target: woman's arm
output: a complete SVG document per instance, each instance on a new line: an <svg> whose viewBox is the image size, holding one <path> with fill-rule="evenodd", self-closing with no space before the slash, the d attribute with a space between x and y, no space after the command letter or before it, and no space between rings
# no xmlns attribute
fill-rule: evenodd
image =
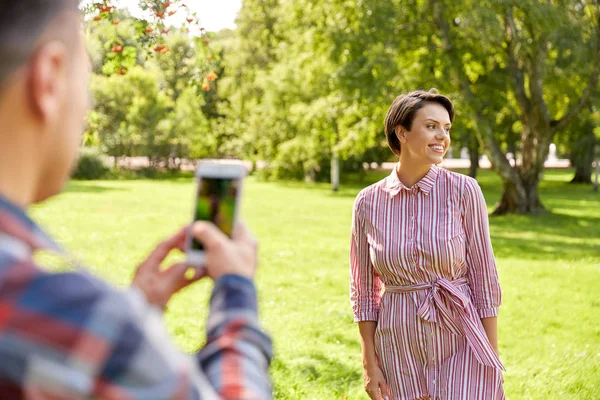
<svg viewBox="0 0 600 400"><path fill-rule="evenodd" d="M363 365L364 387L371 399L384 400L390 396L383 374L380 369L375 352L375 344L374 337L376 329L379 311L379 304L381 296L381 282L372 265L369 253L369 246L365 230L365 222L361 214L361 205L364 200L364 192L361 192L356 199L353 211L351 240L350 247L350 296L354 317L354 321L358 323L361 338Z"/></svg>
<svg viewBox="0 0 600 400"><path fill-rule="evenodd" d="M467 276L472 293L473 303L481 320L498 316L498 309L501 303L501 289L499 284L497 268L491 243L487 210L485 201L480 188L476 181L470 178L466 182L463 200L463 225L466 237L466 252Z"/></svg>
<svg viewBox="0 0 600 400"><path fill-rule="evenodd" d="M492 348L498 355L498 333L497 322L498 308L501 303L501 291L498 279L498 274L490 237L487 210L483 194L475 180L468 180L466 184L463 199L463 221L467 242L466 260L467 264L467 276L471 287L474 304Z"/></svg>
<svg viewBox="0 0 600 400"><path fill-rule="evenodd" d="M363 363L363 368L367 369L369 367L378 365L376 356L375 352L374 341L374 336L376 328L377 323L374 321L363 321L358 323L361 340L362 353Z"/></svg>
<svg viewBox="0 0 600 400"><path fill-rule="evenodd" d="M361 339L363 366L364 389L373 400L386 400L390 398L389 390L377 359L375 349L374 338L377 322L373 321L363 321L358 322Z"/></svg>
<svg viewBox="0 0 600 400"><path fill-rule="evenodd" d="M481 320L487 336L490 343L492 347L495 351L497 355L499 355L498 342L498 332L497 317L491 317L487 318L482 318Z"/></svg>

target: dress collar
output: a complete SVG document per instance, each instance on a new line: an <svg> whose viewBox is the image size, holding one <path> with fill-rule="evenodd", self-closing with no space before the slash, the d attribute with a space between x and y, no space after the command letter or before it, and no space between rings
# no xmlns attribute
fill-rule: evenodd
<svg viewBox="0 0 600 400"><path fill-rule="evenodd" d="M419 188L426 196L430 193L436 182L439 174L440 167L434 164L431 167L427 174L411 188L404 185L399 179L397 175L397 170L398 164L396 164L391 173L386 179L385 188L392 198L403 190L411 191L414 188Z"/></svg>

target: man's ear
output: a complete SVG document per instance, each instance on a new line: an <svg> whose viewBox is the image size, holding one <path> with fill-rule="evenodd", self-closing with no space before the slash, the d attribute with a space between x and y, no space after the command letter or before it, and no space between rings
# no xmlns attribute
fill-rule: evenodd
<svg viewBox="0 0 600 400"><path fill-rule="evenodd" d="M68 49L64 43L57 41L52 41L45 44L34 54L29 63L28 88L28 95L33 112L43 121L47 121L57 118L67 93L67 89L68 69L70 60Z"/></svg>
<svg viewBox="0 0 600 400"><path fill-rule="evenodd" d="M401 144L406 142L406 132L405 128L399 125L395 128L395 132L397 137Z"/></svg>

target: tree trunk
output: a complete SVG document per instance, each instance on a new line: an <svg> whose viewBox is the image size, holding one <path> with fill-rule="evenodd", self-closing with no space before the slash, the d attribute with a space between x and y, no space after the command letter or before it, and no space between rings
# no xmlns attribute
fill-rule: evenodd
<svg viewBox="0 0 600 400"><path fill-rule="evenodd" d="M594 158L595 143L594 124L589 120L584 126L584 132L583 136L574 141L571 145L571 162L575 169L575 176L570 183L577 183L592 184L592 165Z"/></svg>
<svg viewBox="0 0 600 400"><path fill-rule="evenodd" d="M479 149L479 144L475 136L469 143L469 156L470 160L469 177L476 178L479 165L479 156L480 158Z"/></svg>
<svg viewBox="0 0 600 400"><path fill-rule="evenodd" d="M339 158L336 153L332 155L331 164L331 169L330 173L332 189L335 192L339 190L340 176L340 165Z"/></svg>
<svg viewBox="0 0 600 400"><path fill-rule="evenodd" d="M316 172L315 168L311 166L306 170L305 171L304 181L307 183L314 183L316 180Z"/></svg>
<svg viewBox="0 0 600 400"><path fill-rule="evenodd" d="M540 200L538 190L539 180L535 181L525 182L520 179L517 183L510 180L503 180L504 192L492 215L502 215L510 213L527 214L539 214L545 210Z"/></svg>
<svg viewBox="0 0 600 400"><path fill-rule="evenodd" d="M575 183L592 184L592 165L591 163L588 165L577 165L575 170L575 174L574 178L569 183Z"/></svg>
<svg viewBox="0 0 600 400"><path fill-rule="evenodd" d="M594 177L593 190L598 193L599 187L600 167L600 158L598 158L595 162L595 170Z"/></svg>

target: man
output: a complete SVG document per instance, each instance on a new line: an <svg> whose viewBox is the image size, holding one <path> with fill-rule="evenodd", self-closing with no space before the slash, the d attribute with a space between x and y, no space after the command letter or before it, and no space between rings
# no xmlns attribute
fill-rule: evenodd
<svg viewBox="0 0 600 400"><path fill-rule="evenodd" d="M256 265L256 243L244 226L237 226L231 241L212 224L197 223L192 228L193 234L206 248L206 274L215 281L207 327L207 345L192 357L179 352L166 335L161 314L172 294L203 276L186 279L187 266L179 263L163 271L158 267L170 252L184 247L186 229L163 241L138 268L131 290L121 292L82 272L51 274L34 263L34 255L51 251L67 259L61 248L26 215L26 208L58 193L66 182L75 161L88 103L87 89L90 67L84 46L77 0L0 0L0 398L63 399L93 398L114 399L266 399L272 397L268 374L271 351L271 339L258 326L255 289L252 280Z"/></svg>

